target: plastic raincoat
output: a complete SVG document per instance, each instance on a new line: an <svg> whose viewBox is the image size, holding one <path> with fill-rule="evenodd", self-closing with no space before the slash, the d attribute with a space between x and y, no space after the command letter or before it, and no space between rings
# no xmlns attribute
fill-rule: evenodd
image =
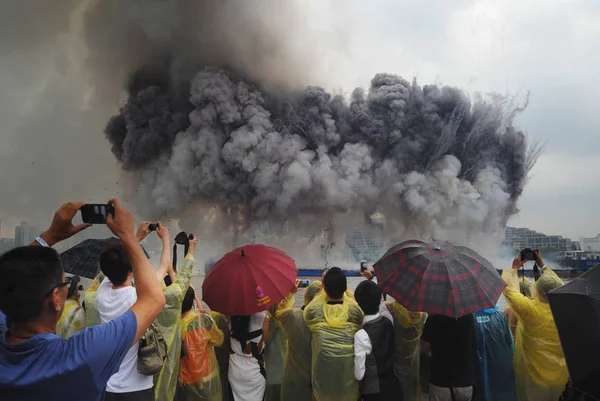
<svg viewBox="0 0 600 401"><path fill-rule="evenodd" d="M341 304L328 304L324 295L318 296L304 309L304 319L312 333L312 378L313 394L316 401L356 401L359 396L359 384L354 375L354 335L361 327L364 316L362 311L355 301L346 296Z"/></svg>
<svg viewBox="0 0 600 401"><path fill-rule="evenodd" d="M215 346L215 352L220 374L222 397L222 401L229 401L229 385L227 372L229 371L229 352L231 347L229 329L229 322L227 317L216 311L211 311L210 314L217 326L224 334L224 340L221 346Z"/></svg>
<svg viewBox="0 0 600 401"><path fill-rule="evenodd" d="M70 300L66 301L61 315L57 323L56 334L60 336L64 339L68 339L78 332L85 328L85 313L83 309L76 300Z"/></svg>
<svg viewBox="0 0 600 401"><path fill-rule="evenodd" d="M513 363L513 350L514 346L513 339L506 317L497 307L474 313L475 327L475 339L474 346L478 388L486 401L517 401Z"/></svg>
<svg viewBox="0 0 600 401"><path fill-rule="evenodd" d="M264 358L266 374L266 382L265 401L279 401L281 398L281 387L283 374L284 358L287 351L287 338L280 324L274 317L276 307L272 307L269 311L268 329L270 338L264 350Z"/></svg>
<svg viewBox="0 0 600 401"><path fill-rule="evenodd" d="M85 313L85 327L90 327L102 324L97 305L97 291L101 282L103 281L105 277L101 271L93 281L89 288L85 291L84 295Z"/></svg>
<svg viewBox="0 0 600 401"><path fill-rule="evenodd" d="M504 290L505 298L518 318L514 363L518 400L523 401L534 401L557 400L567 384L568 378L568 372L560 341L549 304L545 300L545 292L553 288L559 287L563 282L552 270L546 269L533 288L533 299L528 298L519 291L517 270L510 269L503 272L502 276L508 286Z"/></svg>
<svg viewBox="0 0 600 401"><path fill-rule="evenodd" d="M184 355L181 360L176 398L177 401L192 401L196 400L213 401L222 401L221 382L214 347L223 345L224 335L209 314L200 314L191 312L181 318L181 337L185 351Z"/></svg>
<svg viewBox="0 0 600 401"><path fill-rule="evenodd" d="M158 401L171 401L174 399L178 380L178 371L180 364L182 342L181 337L180 324L181 308L184 296L190 284L194 263L194 259L191 255L187 255L179 269L175 280L172 284L164 289L166 304L157 318L156 322L158 329L166 341L167 347L167 357L161 370L155 377L155 399Z"/></svg>
<svg viewBox="0 0 600 401"><path fill-rule="evenodd" d="M288 340L288 346L284 362L282 383L281 390L281 399L285 401L312 401L311 374L311 334L309 329L303 318L303 310L293 308L295 303L294 294L289 294L286 298L279 303L275 312L275 316L281 325L285 333ZM304 300L304 305L310 303L316 294L320 291L322 286L320 281L315 281L309 285L305 293Z"/></svg>
<svg viewBox="0 0 600 401"><path fill-rule="evenodd" d="M399 378L403 388L404 400L410 400L419 401L422 399L420 379L420 340L427 317L427 314L422 312L410 312L403 306L394 300L385 304L392 315L394 320L395 349L394 364L394 369Z"/></svg>

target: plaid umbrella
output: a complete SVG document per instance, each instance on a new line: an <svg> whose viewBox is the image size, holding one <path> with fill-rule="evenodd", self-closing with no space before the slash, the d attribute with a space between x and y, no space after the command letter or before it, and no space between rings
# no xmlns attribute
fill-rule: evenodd
<svg viewBox="0 0 600 401"><path fill-rule="evenodd" d="M104 239L87 239L60 254L61 261L65 272L76 275L92 279L98 275L100 269L99 264L100 256L104 248L108 245L122 243L118 238L111 237ZM147 252L144 250L147 256Z"/></svg>
<svg viewBox="0 0 600 401"><path fill-rule="evenodd" d="M404 242L390 249L374 266L382 291L390 295L409 310L440 314L456 318L477 311L494 307L505 286L504 282L490 262L469 248L453 245L447 242L427 242L414 240Z"/></svg>

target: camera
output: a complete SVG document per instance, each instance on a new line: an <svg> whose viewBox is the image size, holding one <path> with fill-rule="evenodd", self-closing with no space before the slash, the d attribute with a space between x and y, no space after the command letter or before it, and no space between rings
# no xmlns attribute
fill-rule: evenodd
<svg viewBox="0 0 600 401"><path fill-rule="evenodd" d="M156 231L158 227L158 223L154 223L156 224L149 224L149 228L148 226L149 231Z"/></svg>
<svg viewBox="0 0 600 401"><path fill-rule="evenodd" d="M535 251L529 248L527 248L522 250L520 255L521 261L536 261L537 258L536 255Z"/></svg>
<svg viewBox="0 0 600 401"><path fill-rule="evenodd" d="M82 284L79 284L78 286L78 290L80 291L84 291L84 288Z"/></svg>
<svg viewBox="0 0 600 401"><path fill-rule="evenodd" d="M308 279L301 279L299 283L298 288L306 288L308 287L310 283Z"/></svg>
<svg viewBox="0 0 600 401"><path fill-rule="evenodd" d="M360 271L363 272L367 270L368 270L367 263L368 262L364 260L360 262Z"/></svg>

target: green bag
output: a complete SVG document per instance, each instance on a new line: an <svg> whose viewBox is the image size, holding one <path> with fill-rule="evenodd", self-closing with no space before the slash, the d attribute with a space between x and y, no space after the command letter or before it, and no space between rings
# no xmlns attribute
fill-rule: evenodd
<svg viewBox="0 0 600 401"><path fill-rule="evenodd" d="M152 323L144 335L140 340L138 354L137 369L140 374L147 376L152 376L160 371L163 365L167 355L167 344L163 337L154 323Z"/></svg>

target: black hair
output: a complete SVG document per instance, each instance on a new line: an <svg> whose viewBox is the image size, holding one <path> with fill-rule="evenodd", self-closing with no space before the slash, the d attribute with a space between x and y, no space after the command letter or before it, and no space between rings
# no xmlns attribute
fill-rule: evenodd
<svg viewBox="0 0 600 401"><path fill-rule="evenodd" d="M381 300L382 296L382 292L378 285L371 281L367 280L361 282L357 287L354 293L355 299L358 304L366 315L373 315L378 313Z"/></svg>
<svg viewBox="0 0 600 401"><path fill-rule="evenodd" d="M248 338L250 322L250 316L245 315L243 316L234 316L236 315L230 317L231 327L230 333L231 337L237 340L242 344L246 344Z"/></svg>
<svg viewBox="0 0 600 401"><path fill-rule="evenodd" d="M325 276L323 280L323 286L328 296L334 299L341 299L346 291L347 289L347 280L343 270L338 267L333 267L328 269Z"/></svg>
<svg viewBox="0 0 600 401"><path fill-rule="evenodd" d="M131 271L132 273L132 266L129 258L122 244L113 244L105 247L100 256L100 268L102 272L111 282L115 286L121 286L127 279Z"/></svg>
<svg viewBox="0 0 600 401"><path fill-rule="evenodd" d="M42 315L45 301L50 292L63 281L63 269L59 255L54 249L36 246L27 246L14 249L0 256L0 308L10 322L28 322L33 321Z"/></svg>
<svg viewBox="0 0 600 401"><path fill-rule="evenodd" d="M193 306L193 304L195 297L195 292L193 288L192 287L188 287L182 303L182 308L181 310L182 314L187 312L191 310Z"/></svg>

